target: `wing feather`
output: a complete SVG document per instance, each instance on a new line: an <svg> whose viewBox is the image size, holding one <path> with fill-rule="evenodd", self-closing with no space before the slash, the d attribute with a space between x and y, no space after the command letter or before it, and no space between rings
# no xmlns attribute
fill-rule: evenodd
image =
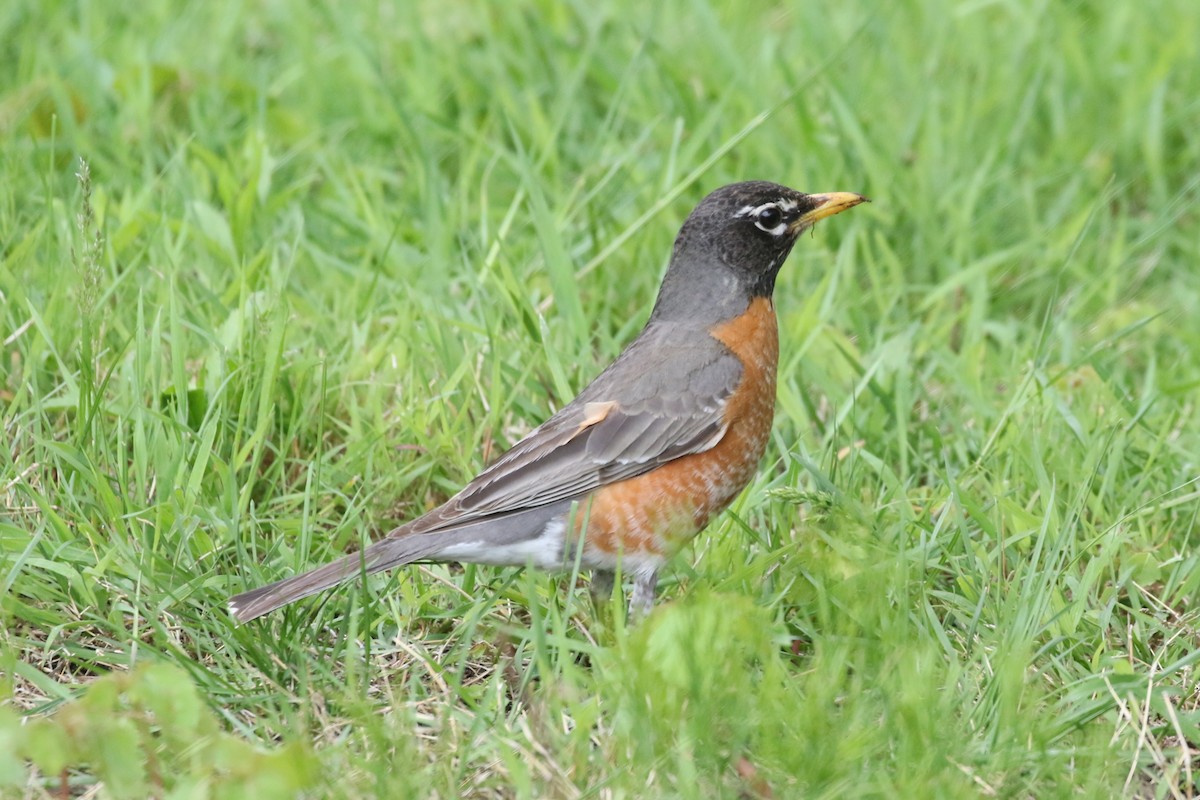
<svg viewBox="0 0 1200 800"><path fill-rule="evenodd" d="M661 464L715 447L726 431L725 405L741 377L741 364L724 348L698 352L693 339L685 361L660 341L655 349L665 362L664 369L684 370L681 363L690 364L684 375L662 375L644 368L635 380L621 380L622 358L609 368L610 380L597 380L574 401L511 448L444 505L404 527L405 533L424 533L579 497L601 486L635 477ZM602 391L615 386L622 390L608 395Z"/></svg>

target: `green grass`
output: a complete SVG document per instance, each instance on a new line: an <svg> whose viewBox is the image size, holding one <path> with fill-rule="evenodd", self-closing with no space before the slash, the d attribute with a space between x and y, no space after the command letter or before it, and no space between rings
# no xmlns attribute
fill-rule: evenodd
<svg viewBox="0 0 1200 800"><path fill-rule="evenodd" d="M0 694L0 794L49 798L103 784L106 797L319 797L1184 797L1200 791L1196 521L1200 515L1200 131L1200 7L1190 1L869 3L457 3L143 2L135 5L14 0L0 10ZM748 177L774 179L802 189L863 191L875 201L821 225L798 245L777 289L783 352L775 438L754 485L672 564L651 618L632 628L569 576L473 567L411 567L238 628L222 608L227 595L326 561L437 503L594 377L644 322L680 221L708 189Z"/></svg>

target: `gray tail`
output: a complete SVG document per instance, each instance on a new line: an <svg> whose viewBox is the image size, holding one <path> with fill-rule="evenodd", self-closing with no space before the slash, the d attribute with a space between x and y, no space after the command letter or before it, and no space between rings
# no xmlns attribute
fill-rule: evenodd
<svg viewBox="0 0 1200 800"><path fill-rule="evenodd" d="M526 541L541 534L551 520L566 514L574 500L569 499L497 517L487 517L456 526L423 533L411 533L413 522L401 526L382 539L361 551L305 573L232 597L229 601L230 612L240 623L252 620L287 604L312 595L361 575L367 575L424 559L438 560L454 545L469 542L477 546L483 541L501 548ZM504 559L483 561L483 563L520 565L526 562L519 558Z"/></svg>
<svg viewBox="0 0 1200 800"><path fill-rule="evenodd" d="M387 537L360 551L305 573L236 595L228 601L229 612L241 623L250 621L286 605L362 575L368 575L411 562L428 556L428 547L417 541L415 537Z"/></svg>

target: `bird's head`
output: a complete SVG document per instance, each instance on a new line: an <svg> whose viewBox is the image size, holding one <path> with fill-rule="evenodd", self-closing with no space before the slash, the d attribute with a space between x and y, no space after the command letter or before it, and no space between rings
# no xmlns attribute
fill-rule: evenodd
<svg viewBox="0 0 1200 800"><path fill-rule="evenodd" d="M752 181L727 185L716 190L703 199L688 217L677 236L664 289L683 280L694 285L690 291L674 287L659 299L708 291L724 294L736 293L747 299L759 296L771 297L779 270L799 236L818 221L866 201L862 195L845 192L806 194L772 182Z"/></svg>

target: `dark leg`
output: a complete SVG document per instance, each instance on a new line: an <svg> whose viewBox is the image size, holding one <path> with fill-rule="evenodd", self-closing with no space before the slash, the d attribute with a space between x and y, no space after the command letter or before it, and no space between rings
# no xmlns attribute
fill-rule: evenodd
<svg viewBox="0 0 1200 800"><path fill-rule="evenodd" d="M657 569L652 571L638 573L635 578L634 587L630 600L629 609L629 620L635 620L640 619L648 615L653 606L657 581Z"/></svg>
<svg viewBox="0 0 1200 800"><path fill-rule="evenodd" d="M606 601L611 599L615 580L615 574L612 570L598 569L593 569L589 589L594 602Z"/></svg>

